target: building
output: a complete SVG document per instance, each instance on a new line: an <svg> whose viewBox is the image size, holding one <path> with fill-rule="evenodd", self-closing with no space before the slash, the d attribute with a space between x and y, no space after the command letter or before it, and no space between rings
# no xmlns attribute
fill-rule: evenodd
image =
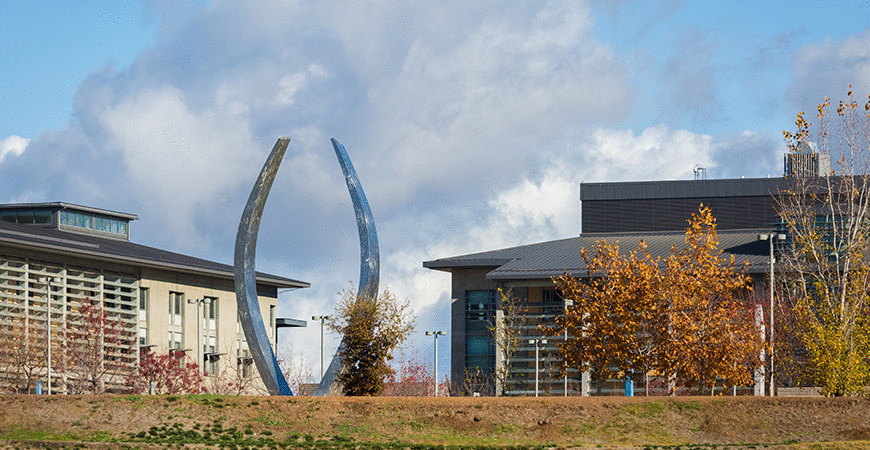
<svg viewBox="0 0 870 450"><path fill-rule="evenodd" d="M130 224L138 216L64 203L0 204L0 339L16 345L6 346L1 384L6 391L32 391L39 380L47 391L73 392L77 374L68 367L71 331L82 327L82 307L91 305L103 312L117 328L117 336L94 349L102 359L99 364L113 367L100 382L107 391L123 391L124 380L145 352L169 353L201 363L208 375L206 383L216 387L231 377L240 381L249 392L256 392L263 386L252 363L238 318L232 266L130 243ZM306 288L309 283L258 272L256 277L262 317L270 321L266 325L275 343L278 320L275 316L279 289ZM46 346L46 336L50 336L50 345Z"/></svg>
<svg viewBox="0 0 870 450"><path fill-rule="evenodd" d="M789 178L598 183L581 184L582 232L578 237L444 258L423 262L424 267L451 273L451 380L465 380L466 389L491 393L497 392L515 395L535 395L535 373L539 372L539 391L546 394L560 395L621 394L624 388L617 382L591 387L586 376L570 371L566 379L559 376L559 362L553 340L539 347L539 358L535 357L535 340L542 338L537 326L549 324L566 306L555 290L552 278L567 272L578 278L586 277L585 265L580 252L581 248L589 248L600 240L617 243L625 250L636 248L642 239L653 256L667 256L672 246L683 246L687 221L701 203L711 208L717 221L721 249L735 256L738 264L748 264L747 271L756 283L765 283L769 267L769 242L759 241L759 235L768 234L779 227L775 196L789 184ZM510 371L511 377L501 386L489 385L484 381L503 366L491 329L504 315L499 291L511 290L515 296L525 300L528 314Z"/></svg>

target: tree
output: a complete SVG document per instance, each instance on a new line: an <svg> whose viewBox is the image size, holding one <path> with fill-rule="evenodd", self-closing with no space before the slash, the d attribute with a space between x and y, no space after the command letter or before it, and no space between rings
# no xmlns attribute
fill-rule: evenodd
<svg viewBox="0 0 870 450"><path fill-rule="evenodd" d="M584 248L581 253L587 268L587 280L581 280L567 274L553 279L563 298L572 299L574 304L565 315L556 319L557 326L546 329L552 337L558 337L567 328L570 340L555 340L568 366L584 371L592 369L591 380L599 382L625 375L640 383L645 381L645 375L653 366L657 341L662 335L661 311L663 304L659 291L662 277L657 262L648 253L645 243L641 242L639 249L631 251L628 256L620 256L618 245L599 240L591 253Z"/></svg>
<svg viewBox="0 0 870 450"><path fill-rule="evenodd" d="M14 321L6 319L2 325L2 330L4 342L0 347L0 379L4 388L14 393L29 393L33 391L37 381L44 376L46 365L46 349L45 328L36 326L27 320Z"/></svg>
<svg viewBox="0 0 870 450"><path fill-rule="evenodd" d="M392 373L386 377L385 384L385 388L382 395L387 396L434 396L434 378L432 366L420 362L414 357L405 359L399 363L397 369L394 369Z"/></svg>
<svg viewBox="0 0 870 450"><path fill-rule="evenodd" d="M217 360L208 361L216 371L209 372L203 377L205 390L211 394L224 395L238 395L267 394L265 390L259 390L260 386L255 381L255 377L252 376L253 362L251 358L243 356L238 347L239 341L234 339L229 343L225 343L223 348L227 349L225 361Z"/></svg>
<svg viewBox="0 0 870 450"><path fill-rule="evenodd" d="M166 354L158 354L146 350L140 356L140 360L135 373L127 377L126 384L129 389L138 394L146 393L161 394L196 394L205 392L203 375L199 365L194 362L183 351L171 350Z"/></svg>
<svg viewBox="0 0 870 450"><path fill-rule="evenodd" d="M280 365L285 378L293 393L298 396L304 396L311 395L316 387L315 378L310 365L306 365L304 356L301 352L295 353L290 345L289 349L284 353L284 357L280 361Z"/></svg>
<svg viewBox="0 0 870 450"><path fill-rule="evenodd" d="M860 105L855 99L850 85L847 99L836 106L836 117L827 111L831 101L827 97L818 106L818 128L815 136L819 154L835 158L831 173L815 174L800 172L795 173L789 190L779 197L779 213L787 229L789 240L782 250L781 270L785 276L785 300L790 303L798 336L806 352L808 375L825 395L840 396L861 393L870 380L870 307L868 293L870 286L870 264L868 258L870 235L870 119L870 101ZM813 137L810 124L802 111L797 114L796 133L783 132L786 143L792 151L805 148ZM828 133L832 125L836 126L837 146L833 149Z"/></svg>
<svg viewBox="0 0 870 450"><path fill-rule="evenodd" d="M599 240L592 253L584 249L582 255L587 267L587 280L579 280L567 274L553 279L563 297L574 300L574 306L556 320L557 326L546 329L553 337L558 336L567 327L570 338L567 342L559 341L560 350L568 365L584 371L591 368L594 381L626 377L648 386L647 374L654 371L680 384L700 390L707 387L713 393L717 379L731 385L748 384L762 344L744 295L750 289L748 277L737 273L733 257L725 258L718 246L715 220L710 209L701 205L689 221L683 249L674 245L667 259L652 258L643 242L626 256L620 255L618 245Z"/></svg>
<svg viewBox="0 0 870 450"><path fill-rule="evenodd" d="M134 358L135 335L133 331L108 312L106 307L97 301L84 299L77 310L73 310L69 313L63 333L64 356L60 367L68 393L74 394L103 394L116 378L122 378L132 372L135 363Z"/></svg>
<svg viewBox="0 0 870 450"><path fill-rule="evenodd" d="M343 386L343 394L351 396L369 396L378 395L384 390L384 379L393 372L388 363L393 357L393 352L408 336L414 327L414 318L408 301L401 302L387 290L375 298L368 297L351 290L343 292L336 310L336 319L329 324L330 328L343 336L344 348L342 355L345 370L338 377Z"/></svg>
<svg viewBox="0 0 870 450"><path fill-rule="evenodd" d="M664 351L659 355L658 371L673 374L678 384L688 386L709 388L712 396L718 378L729 386L749 384L752 380L752 369L756 366L761 345L759 332L754 322L752 306L749 301L750 278L736 272L734 256L725 257L719 246L715 220L710 209L701 205L698 215L694 213L687 229L684 248L674 247L667 262L662 289L666 303L667 320L662 343Z"/></svg>
<svg viewBox="0 0 870 450"><path fill-rule="evenodd" d="M501 308L497 311L495 321L489 327L492 337L501 360L497 366L494 373L497 389L502 395L510 395L510 380L513 358L517 348L520 344L524 335L523 328L527 321L527 308L524 301L513 294L512 290L503 291L499 289L501 296Z"/></svg>

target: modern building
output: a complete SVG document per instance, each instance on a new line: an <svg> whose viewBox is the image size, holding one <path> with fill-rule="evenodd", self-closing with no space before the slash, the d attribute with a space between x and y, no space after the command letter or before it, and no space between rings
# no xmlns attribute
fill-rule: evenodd
<svg viewBox="0 0 870 450"><path fill-rule="evenodd" d="M70 331L83 327L81 313L83 305L97 307L120 330L114 338L97 347L102 359L99 364L110 364L113 369L100 381L108 391L123 391L125 378L134 368L144 352L168 353L200 363L208 375L205 384L217 387L229 377L242 382L248 392L259 392L262 384L249 356L246 340L238 319L232 266L136 244L129 240L131 223L138 216L94 208L56 202L0 205L0 337L6 349L1 356L2 386L7 391L33 391L37 381L47 390L56 393L73 391L76 374L69 367ZM256 277L261 313L274 344L277 338L278 321L275 316L279 289L307 288L309 283L258 272Z"/></svg>
<svg viewBox="0 0 870 450"><path fill-rule="evenodd" d="M570 370L566 379L559 375L560 363L552 337L546 345L536 340L544 339L538 327L552 323L556 315L562 314L566 305L555 290L552 278L567 273L579 278L588 276L580 249L590 248L601 240L618 244L625 251L633 249L643 240L652 256L667 256L674 245L682 247L688 218L698 210L700 204L710 207L717 221L721 249L735 256L738 264L743 265L756 283L766 283L769 266L769 242L759 240L759 235L772 233L779 225L776 210L776 195L789 185L790 178L596 183L581 184L582 233L577 237L444 258L423 262L424 267L451 273L451 374L452 380L465 380L467 390L514 395L535 395L535 373L539 376L539 393L551 395L594 395L623 394L623 385L616 382L591 387L587 377ZM510 368L510 378L501 386L492 385L492 374L504 367L491 330L493 324L500 323L504 313L500 293L509 291L526 302L528 318L522 325L522 335Z"/></svg>

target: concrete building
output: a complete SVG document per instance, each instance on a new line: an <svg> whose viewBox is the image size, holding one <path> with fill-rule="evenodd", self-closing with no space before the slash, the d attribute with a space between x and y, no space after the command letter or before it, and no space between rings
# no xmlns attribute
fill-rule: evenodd
<svg viewBox="0 0 870 450"><path fill-rule="evenodd" d="M535 395L535 372L539 374L539 393L551 395L623 394L622 384L617 382L590 387L587 377L570 370L567 379L559 376L559 360L552 337L545 345L538 344L539 356L535 358L536 346L531 341L544 338L537 327L552 323L556 315L564 313L565 304L556 291L552 278L566 272L578 278L587 277L586 268L580 252L582 248L591 248L599 239L618 244L623 251L634 250L642 239L653 256L667 256L672 246L683 246L687 221L701 203L711 208L717 221L721 249L735 256L738 264L748 264L747 271L756 283L766 284L769 267L769 242L759 240L759 235L772 233L779 225L775 207L775 195L788 186L788 178L705 180L581 184L582 233L577 237L444 258L423 262L424 267L451 273L451 380L465 380L465 389L491 394L496 392L514 395ZM500 323L504 313L499 291L511 290L515 296L526 301L528 314L510 371L511 377L501 386L492 385L492 374L504 366L491 331L492 324Z"/></svg>
<svg viewBox="0 0 870 450"><path fill-rule="evenodd" d="M109 374L105 390L122 392L124 378L136 365L143 352L174 353L180 357L186 355L201 364L208 374L206 385L230 374L244 380L250 392L256 392L262 385L250 358L245 338L238 321L232 266L140 245L129 241L131 223L138 216L63 203L0 204L0 340L20 344L17 357L29 367L10 368L8 350L2 381L4 389L14 391L33 391L36 380L54 393L69 392L72 382L70 372L62 367L69 330L84 304L94 304L121 328L120 338L103 345L104 356L109 355L116 373ZM275 315L279 289L306 288L309 283L259 272L256 277L261 311L274 345L278 323ZM48 372L46 348L53 354L54 364ZM46 347L46 336L50 336L51 345Z"/></svg>

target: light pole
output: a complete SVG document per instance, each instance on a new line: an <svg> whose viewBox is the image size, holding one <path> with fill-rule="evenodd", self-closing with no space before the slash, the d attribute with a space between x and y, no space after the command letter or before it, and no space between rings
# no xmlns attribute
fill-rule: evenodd
<svg viewBox="0 0 870 450"><path fill-rule="evenodd" d="M767 240L769 243L769 253L770 272L769 289L770 293L769 308L769 333L770 353L769 358L770 374L769 395L774 397L775 393L774 356L774 289L775 276L774 265L775 261L774 248L774 240L782 241L786 239L786 235L779 233L758 234L758 239L762 241Z"/></svg>
<svg viewBox="0 0 870 450"><path fill-rule="evenodd" d="M327 315L325 316L312 316L312 320L316 321L320 321L321 325L320 355L321 357L321 380L324 375L324 327L325 321L332 321L335 317L331 315Z"/></svg>
<svg viewBox="0 0 870 450"><path fill-rule="evenodd" d="M47 394L52 395L51 364L52 359L51 352L51 341L52 343L51 334L51 283L59 281L56 278L50 277L39 280L45 282L46 296L47 330L47 350L46 354L47 364Z"/></svg>
<svg viewBox="0 0 870 450"><path fill-rule="evenodd" d="M437 344L439 335L444 336L447 334L443 331L427 331L424 333L428 336L434 336L434 396L437 397L438 395L438 346Z"/></svg>
<svg viewBox="0 0 870 450"><path fill-rule="evenodd" d="M197 345L195 353L196 362L200 367L201 370L205 370L203 358L200 354L202 351L201 339L200 322L202 319L200 309L200 305L206 301L206 297L201 299L188 299L186 303L191 304L196 303L197 308L196 317L196 325Z"/></svg>
<svg viewBox="0 0 870 450"><path fill-rule="evenodd" d="M539 344L547 344L547 339L533 339L528 341L530 344L535 344L535 397L539 397Z"/></svg>
<svg viewBox="0 0 870 450"><path fill-rule="evenodd" d="M564 396L567 397L568 395L568 371L567 360L565 360L564 365L565 374L564 379ZM564 312L567 317L568 308L573 305L573 299L564 299ZM564 339L566 348L567 348L568 334L568 328L566 323L564 334Z"/></svg>

